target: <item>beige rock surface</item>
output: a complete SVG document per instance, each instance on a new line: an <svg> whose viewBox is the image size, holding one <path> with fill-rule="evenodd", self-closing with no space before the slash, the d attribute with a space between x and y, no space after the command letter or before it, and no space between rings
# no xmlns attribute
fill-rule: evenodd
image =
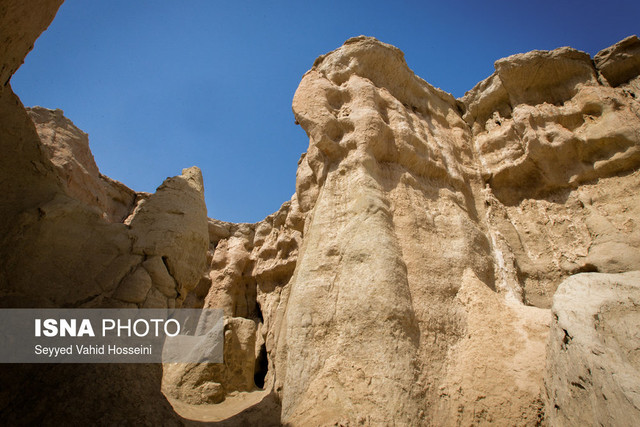
<svg viewBox="0 0 640 427"><path fill-rule="evenodd" d="M225 313L225 347L223 364L164 365L163 391L181 415L204 421L219 421L226 418L231 418L247 409L258 405L272 417L274 413L279 413L279 401L272 392L276 372L273 362L276 352L276 344L284 309L280 294L287 292L287 285L295 267L301 236L302 222L295 195L291 201L284 203L280 210L256 224L235 224L209 219L209 237L208 270L195 288L188 292L182 307L207 307L222 308ZM207 410L192 407L204 403L215 403ZM249 410L252 415L257 409ZM239 419L247 419L243 414Z"/></svg>
<svg viewBox="0 0 640 427"><path fill-rule="evenodd" d="M437 419L441 425L539 425L544 419L542 396L538 401L530 397L542 395L544 390L539 380L541 368L546 360L546 338L548 331L549 318L547 310L515 304L505 300L491 290L468 270L462 278L462 284L454 302L467 316L467 334L450 350L445 378L439 388Z"/></svg>
<svg viewBox="0 0 640 427"><path fill-rule="evenodd" d="M616 88L597 82L595 69L586 55L565 47L551 52L536 51L503 59L496 63L496 72L461 98L467 107L464 117L474 133L472 141L478 157L480 172L487 185L485 193L489 207L487 216L491 239L500 252L506 275L521 286L526 303L549 308L554 290L564 278L581 271L623 272L640 268L638 256L638 168L640 164L640 110L633 87L629 84ZM607 61L610 73L633 60L631 49L622 49L635 39L631 37L595 56L611 58ZM613 53L622 50L628 59L615 62ZM532 88L529 94L521 88Z"/></svg>
<svg viewBox="0 0 640 427"><path fill-rule="evenodd" d="M506 58L496 62L496 73L467 93L462 99L469 107L464 117L473 129L473 140L484 179L488 181L497 198L506 205L514 205L526 198L542 198L562 188L574 188L581 183L635 169L640 159L637 103L624 91L599 84L588 55L565 47L551 52L536 51Z"/></svg>
<svg viewBox="0 0 640 427"><path fill-rule="evenodd" d="M295 195L272 215L255 224L234 224L206 218L201 171L195 167L165 181L154 194L138 193L99 174L85 135L57 110L25 109L7 82L61 2L42 1L32 14L22 3L9 1L0 6L0 33L7 42L0 49L0 143L4 152L0 160L0 306L10 307L221 307L225 314L225 348L223 364L147 366L23 367L1 370L6 387L0 391L0 418L9 423L21 421L40 424L59 419L107 424L191 424L177 415L226 425L258 424L269 425L509 425L570 424L575 420L622 424L638 410L636 289L637 273L606 275L640 269L640 89L638 39L631 37L591 57L570 47L515 55L496 62L496 72L458 100L415 76L397 48L360 35L318 59L303 77L293 101L294 116L311 140L299 163ZM555 296L552 317L551 302L558 285L569 276ZM573 331L567 343L561 330Z"/></svg>
<svg viewBox="0 0 640 427"><path fill-rule="evenodd" d="M208 246L208 228L202 176L200 169L193 167L182 170L182 175L166 179L154 194L140 198L134 210L124 222L130 229L132 237L132 253L146 257L161 257L167 271L176 282L179 306L187 291L195 288L206 266L206 254ZM157 274L166 277L165 273L156 260L155 266ZM161 280L156 287L163 288L172 293L164 279Z"/></svg>
<svg viewBox="0 0 640 427"><path fill-rule="evenodd" d="M560 285L553 299L551 331L548 352L546 386L547 390L549 423L554 426L593 425L623 426L636 424L640 416L640 356L639 351L640 335L640 271L617 274L585 273L570 277Z"/></svg>

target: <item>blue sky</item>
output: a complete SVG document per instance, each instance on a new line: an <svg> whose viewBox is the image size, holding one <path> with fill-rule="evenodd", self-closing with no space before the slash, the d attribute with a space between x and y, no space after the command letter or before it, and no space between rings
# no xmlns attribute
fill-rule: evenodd
<svg viewBox="0 0 640 427"><path fill-rule="evenodd" d="M629 35L639 33L640 1L472 1L435 2L417 1L328 1L316 2L191 0L187 1L103 1L67 0L12 80L13 89L27 106L37 105L61 109L79 127L89 134L91 149L102 172L136 190L153 192L167 176L178 175L182 168L196 165L203 169L208 216L228 221L255 223L274 211L294 193L297 161L309 144L303 129L295 125L290 102L301 78L317 56L339 47L348 37L366 34L403 49L408 64L420 77L458 97L493 72L493 62L502 57L535 49L551 49L567 45L593 54Z"/></svg>

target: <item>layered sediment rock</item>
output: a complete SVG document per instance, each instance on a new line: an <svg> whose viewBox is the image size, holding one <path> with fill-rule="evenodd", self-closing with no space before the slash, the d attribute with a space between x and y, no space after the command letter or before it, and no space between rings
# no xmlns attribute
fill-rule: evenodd
<svg viewBox="0 0 640 427"><path fill-rule="evenodd" d="M627 71L627 79L616 88L600 83L601 76L586 54L566 47L549 52L536 51L503 59L496 63L496 72L465 95L462 100L467 107L465 117L473 131L473 144L478 157L480 171L492 194L489 221L493 243L503 254L514 281L521 283L527 303L549 308L553 292L563 278L581 271L619 272L640 269L638 217L638 166L640 162L639 107L635 86L640 68L636 66L634 74ZM619 52L638 38L632 37L604 51ZM615 68L614 59L609 60L610 73Z"/></svg>
<svg viewBox="0 0 640 427"><path fill-rule="evenodd" d="M138 193L100 174L89 149L88 137L58 110L24 108L7 83L38 35L47 26L60 2L42 2L38 13L29 13L20 2L7 2L0 9L3 36L0 103L0 181L4 195L0 203L0 304L12 307L221 307L226 315L224 364L165 365L161 388L181 415L233 425L260 422L266 425L449 425L470 424L539 425L546 411L551 424L625 422L637 409L637 317L634 310L640 264L640 60L637 37L630 37L594 56L568 48L514 55L496 62L496 72L458 100L425 82L409 69L400 50L369 37L350 38L341 48L320 57L302 80L293 100L294 117L311 139L299 163L295 195L276 212L257 224L233 224L206 218L201 172L195 167L165 181L154 194ZM8 386L0 392L0 416L5 421L45 422L48 416L110 424L131 420L149 423L184 423L160 394L161 373L158 366L54 368L24 367L2 372ZM87 391L88 377L98 385Z"/></svg>

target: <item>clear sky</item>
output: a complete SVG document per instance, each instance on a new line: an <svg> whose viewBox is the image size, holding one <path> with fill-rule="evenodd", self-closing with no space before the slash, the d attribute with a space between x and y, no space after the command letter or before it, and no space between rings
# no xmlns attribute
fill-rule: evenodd
<svg viewBox="0 0 640 427"><path fill-rule="evenodd" d="M567 45L593 54L629 35L640 33L640 2L634 1L362 1L267 1L67 0L11 82L24 104L64 109L65 115L89 135L91 148L101 172L139 191L153 192L167 176L178 175L182 168L196 165L203 169L208 216L232 222L256 222L278 209L294 192L297 161L309 144L303 129L295 125L290 102L301 78L317 56L339 47L347 38L364 33L401 48L411 69L432 84L458 97L492 73L495 59L535 49L551 49Z"/></svg>

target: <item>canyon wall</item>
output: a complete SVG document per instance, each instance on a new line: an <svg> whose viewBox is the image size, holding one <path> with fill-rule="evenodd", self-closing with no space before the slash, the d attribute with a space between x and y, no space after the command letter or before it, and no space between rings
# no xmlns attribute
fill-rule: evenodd
<svg viewBox="0 0 640 427"><path fill-rule="evenodd" d="M172 307L180 304L185 295L196 286L205 269L208 244L208 228L201 173L198 168L185 169L181 175L166 180L154 194L137 193L100 174L89 149L87 136L62 115L62 111L41 108L25 109L11 88L9 79L22 62L38 36L50 23L62 1L4 1L0 7L0 37L3 41L0 56L2 85L0 90L0 183L3 194L0 205L0 308ZM159 365L4 365L0 366L3 383L0 393L0 417L4 424L19 425L35 424L48 425L92 423L113 425L127 423L181 425L181 420L160 392L162 369Z"/></svg>
<svg viewBox="0 0 640 427"><path fill-rule="evenodd" d="M409 69L400 50L368 36L349 39L342 47L318 58L303 78L293 100L294 117L310 138L309 148L299 161L295 195L276 212L257 224L234 224L207 218L201 172L195 166L163 182L154 194L136 192L98 172L86 135L58 110L23 107L8 81L62 2L42 1L38 13L10 0L0 10L2 36L0 105L1 183L4 197L0 202L0 303L2 307L222 307L225 315L224 364L145 365L3 366L0 420L52 424L62 417L75 422L183 425L207 420L222 425L478 425L570 425L575 422L621 424L640 416L637 307L640 259L640 41L632 36L592 57L571 48L523 53L496 61L496 72L458 99L422 80Z"/></svg>

